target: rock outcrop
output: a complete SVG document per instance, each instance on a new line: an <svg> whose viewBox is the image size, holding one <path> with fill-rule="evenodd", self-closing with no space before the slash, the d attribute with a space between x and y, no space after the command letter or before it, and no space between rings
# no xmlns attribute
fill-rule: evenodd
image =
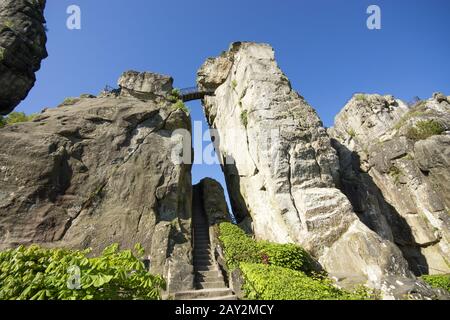
<svg viewBox="0 0 450 320"><path fill-rule="evenodd" d="M194 192L197 192L202 200L203 206L208 223L212 226L219 224L222 222L230 222L231 218L227 203L225 197L223 188L220 183L213 179L209 178L204 178L206 179L201 180L198 184L194 186Z"/></svg>
<svg viewBox="0 0 450 320"><path fill-rule="evenodd" d="M234 213L239 222L248 224L250 220L256 238L283 243L291 242L300 244L316 257L326 270L340 279L357 279L380 288L389 275L396 277L412 277L400 250L390 240L381 237L362 223L345 195L335 186L340 181L338 155L331 145L331 140L316 113L301 96L292 89L288 80L275 63L273 50L269 45L250 43L234 43L229 50L217 58L208 59L197 74L200 89L215 90L215 96L205 96L204 109L210 126L217 131L212 132L219 158L222 162Z"/></svg>
<svg viewBox="0 0 450 320"><path fill-rule="evenodd" d="M191 236L191 208L192 190L190 165L175 165L171 158L172 149L179 141L170 136L175 129L191 130L191 119L185 112L174 108L170 99L172 79L149 73L141 74L131 72L123 74L119 84L128 88L101 98L86 97L68 101L58 108L46 110L32 122L7 126L0 129L0 182L0 249L14 247L20 244L37 244L48 247L93 248L96 253L112 243L119 243L122 248L131 248L137 243L141 243L149 256L151 271L165 276L169 281L169 291L192 289L193 277ZM135 88L159 92L151 99L137 99L129 92Z"/></svg>
<svg viewBox="0 0 450 320"><path fill-rule="evenodd" d="M351 201L354 209L363 222L383 238L394 242L401 249L411 268L418 275L423 274L450 273L450 232L450 191L448 182L450 178L450 100L442 94L435 94L432 99L418 102L410 108L404 103L389 96L369 95L359 94L354 96L336 117L335 126L330 131L340 158L341 172L341 188Z"/></svg>
<svg viewBox="0 0 450 320"><path fill-rule="evenodd" d="M35 82L35 72L40 69L40 65L42 60L47 57L45 21L43 14L46 0L2 0L0 3L0 115L4 115L12 111L28 94Z"/></svg>

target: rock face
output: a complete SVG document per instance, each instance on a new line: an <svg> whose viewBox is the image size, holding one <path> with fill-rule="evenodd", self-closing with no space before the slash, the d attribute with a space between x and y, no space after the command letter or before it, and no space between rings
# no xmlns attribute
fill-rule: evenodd
<svg viewBox="0 0 450 320"><path fill-rule="evenodd" d="M35 72L40 69L41 60L47 57L46 44L46 39L45 20L43 14L46 0L2 0L0 3L0 115L4 115L12 111L28 94L35 82Z"/></svg>
<svg viewBox="0 0 450 320"><path fill-rule="evenodd" d="M0 177L2 186L0 190L0 248L14 247L20 244L38 244L50 247L93 248L96 253L112 243L118 243L124 248L132 248L135 243L141 243L149 255L151 271L165 276L169 281L171 291L192 288L191 203L192 193L190 165L175 165L171 160L172 147L180 141L170 137L175 129L191 130L191 118L182 111L174 109L167 98L171 91L172 78L148 73L138 74L133 72L124 74L119 83L148 90L157 89L159 95L153 99L143 100L135 98L127 91L101 98L81 98L73 101L74 104L46 110L32 122L7 126L0 130Z"/></svg>
<svg viewBox="0 0 450 320"><path fill-rule="evenodd" d="M337 115L334 128L330 129L330 134L335 138L334 145L339 154L341 169L341 188L349 198L362 221L384 239L395 242L401 250L415 274L423 274L450 273L450 249L449 245L450 233L450 191L449 186L450 168L450 101L443 94L436 94L427 101L420 101L410 108L400 101L390 96L368 95L359 94L353 97L341 112Z"/></svg>
<svg viewBox="0 0 450 320"><path fill-rule="evenodd" d="M248 224L250 220L256 238L283 243L290 242L299 243L312 253L327 270L338 278L360 278L370 282L373 286L380 287L384 279L389 275L404 277L411 276L407 263L399 249L388 239L384 239L363 224L353 210L350 201L336 186L339 181L339 160L328 135L316 113L301 96L292 89L288 80L275 63L273 50L269 45L250 43L234 43L229 51L214 59L208 59L198 73L199 88L215 89L215 96L205 96L204 109L210 126L218 131L212 133L219 157L222 161L234 214L239 222Z"/></svg>
<svg viewBox="0 0 450 320"><path fill-rule="evenodd" d="M224 190L220 183L213 179L209 178L204 178L206 179L201 180L198 184L194 186L194 192L198 192L199 196L202 200L205 213L208 222L211 226L219 224L222 222L230 222L231 220L230 214L228 208L224 194Z"/></svg>

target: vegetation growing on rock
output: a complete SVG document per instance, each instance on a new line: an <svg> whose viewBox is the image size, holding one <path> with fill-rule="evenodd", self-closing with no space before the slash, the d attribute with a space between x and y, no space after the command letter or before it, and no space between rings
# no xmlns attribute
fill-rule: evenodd
<svg viewBox="0 0 450 320"><path fill-rule="evenodd" d="M16 249L11 249L0 253L0 300L114 300L131 299L156 300L161 298L160 290L165 288L165 282L161 277L151 275L140 260L145 252L139 244L135 246L135 254L130 250L119 251L118 244L113 244L104 250L99 257L89 257L90 250L79 251L60 249L44 249L34 245L29 247L20 246Z"/></svg>
<svg viewBox="0 0 450 320"><path fill-rule="evenodd" d="M371 294L363 288L351 293L338 288L333 285L331 280L323 277L311 277L302 272L273 265L241 263L241 267L245 280L244 288L247 298L258 300L363 300L371 298Z"/></svg>
<svg viewBox="0 0 450 320"><path fill-rule="evenodd" d="M450 292L450 274L446 274L442 275L425 275L420 278L434 288L439 289L443 289L449 292Z"/></svg>
<svg viewBox="0 0 450 320"><path fill-rule="evenodd" d="M27 122L32 121L36 116L36 114L27 115L23 112L12 112L6 117L4 117L0 116L0 128L6 125Z"/></svg>
<svg viewBox="0 0 450 320"><path fill-rule="evenodd" d="M372 296L367 290L361 289L352 293L337 288L333 285L331 280L314 272L314 261L304 249L294 244L279 244L262 241L256 241L237 226L230 223L220 223L219 228L219 238L223 246L227 265L230 270L240 268L244 277L244 291L248 299L279 300L330 299L366 299Z"/></svg>
<svg viewBox="0 0 450 320"><path fill-rule="evenodd" d="M173 105L173 109L176 110L181 110L185 112L187 114L189 113L189 109L188 108L184 103L182 100L177 100Z"/></svg>
<svg viewBox="0 0 450 320"><path fill-rule="evenodd" d="M424 121L419 121L412 127L407 130L406 136L410 139L417 141L426 139L432 136L439 135L443 133L444 129L442 125L436 120L422 120Z"/></svg>

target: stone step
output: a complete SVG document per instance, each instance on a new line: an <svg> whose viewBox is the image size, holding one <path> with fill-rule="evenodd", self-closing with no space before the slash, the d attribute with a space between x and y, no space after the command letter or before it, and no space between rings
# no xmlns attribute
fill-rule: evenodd
<svg viewBox="0 0 450 320"><path fill-rule="evenodd" d="M196 285L197 289L211 289L226 288L226 287L223 281L218 281L216 282L205 282L197 283Z"/></svg>
<svg viewBox="0 0 450 320"><path fill-rule="evenodd" d="M211 245L212 244L208 241L202 241L198 242L194 240L194 249L199 248L206 249L210 249Z"/></svg>
<svg viewBox="0 0 450 320"><path fill-rule="evenodd" d="M202 257L200 258L196 256L195 255L193 260L194 264L212 264L216 262L209 256L207 257Z"/></svg>
<svg viewBox="0 0 450 320"><path fill-rule="evenodd" d="M174 294L174 299L177 300L203 299L213 298L218 300L222 297L227 297L233 295L233 293L231 289L227 288L220 288L218 289L212 289L194 290L188 291L178 292Z"/></svg>
<svg viewBox="0 0 450 320"><path fill-rule="evenodd" d="M215 275L213 276L195 276L195 283L216 282L224 282L223 276L219 275Z"/></svg>
<svg viewBox="0 0 450 320"><path fill-rule="evenodd" d="M230 296L222 296L209 298L191 299L192 300L217 300L221 301L230 300L238 300L237 296L233 295L228 295Z"/></svg>
<svg viewBox="0 0 450 320"><path fill-rule="evenodd" d="M194 249L194 257L197 256L206 255L211 256L211 251L208 247L208 249L202 249L204 248L200 249L201 248L197 249Z"/></svg>
<svg viewBox="0 0 450 320"><path fill-rule="evenodd" d="M215 271L219 272L217 265L197 265L199 266L194 265L194 270L197 271Z"/></svg>
<svg viewBox="0 0 450 320"><path fill-rule="evenodd" d="M206 234L202 234L194 233L194 239L208 239L209 241L209 234L205 233Z"/></svg>
<svg viewBox="0 0 450 320"><path fill-rule="evenodd" d="M194 261L197 260L212 260L212 256L210 254L204 253L194 253Z"/></svg>
<svg viewBox="0 0 450 320"><path fill-rule="evenodd" d="M196 270L195 273L196 276L209 277L217 276L221 276L221 274L219 270L206 271L204 270Z"/></svg>
<svg viewBox="0 0 450 320"><path fill-rule="evenodd" d="M210 249L211 245L210 243L194 243L194 249L201 249L205 250Z"/></svg>
<svg viewBox="0 0 450 320"><path fill-rule="evenodd" d="M195 239L196 236L197 237L209 237L209 233L207 232L202 232L198 231L193 233Z"/></svg>

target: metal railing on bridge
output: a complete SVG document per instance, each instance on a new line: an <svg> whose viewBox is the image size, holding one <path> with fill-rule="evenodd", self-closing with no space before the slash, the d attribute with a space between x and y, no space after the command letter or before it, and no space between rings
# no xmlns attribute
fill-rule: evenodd
<svg viewBox="0 0 450 320"><path fill-rule="evenodd" d="M186 88L180 89L180 97L183 101L184 102L203 99L206 95L210 95L214 94L214 91L210 90L201 90L200 91L198 87L188 87L190 88Z"/></svg>

